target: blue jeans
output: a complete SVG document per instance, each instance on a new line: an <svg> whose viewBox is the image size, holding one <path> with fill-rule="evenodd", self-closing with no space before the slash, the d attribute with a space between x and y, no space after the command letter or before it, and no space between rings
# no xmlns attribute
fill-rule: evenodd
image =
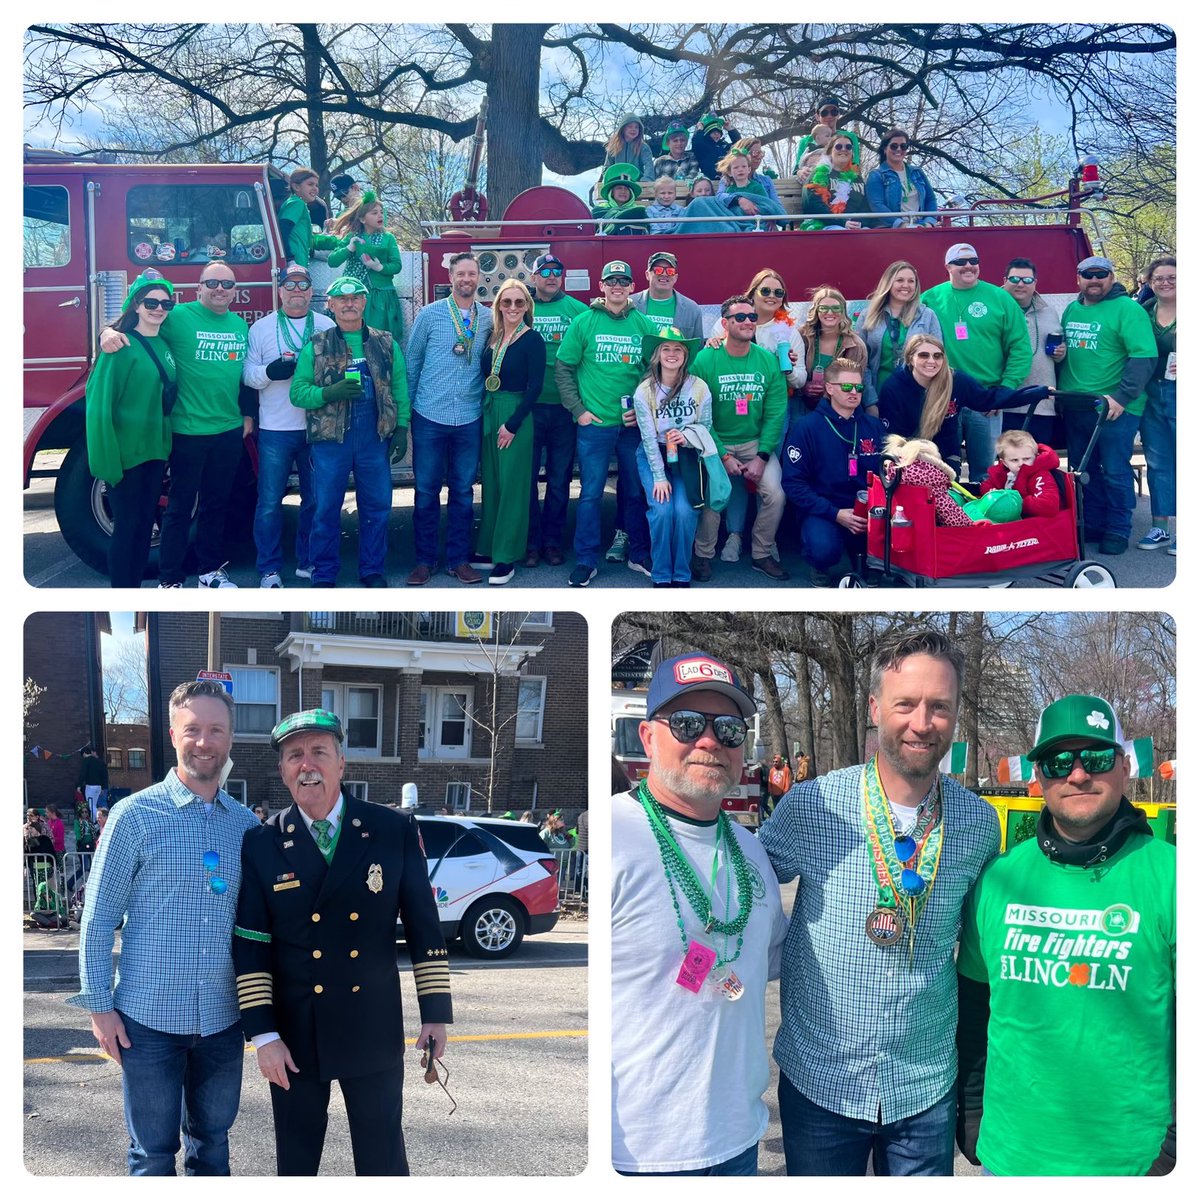
<svg viewBox="0 0 1200 1200"><path fill-rule="evenodd" d="M445 543L445 563L452 568L470 559L473 516L473 489L480 462L482 418L463 425L446 425L426 418L414 411L412 415L412 461L415 479L414 520L415 559L417 564L433 568L438 564L438 529L440 517L440 494L444 479L448 482L447 523Z"/></svg>
<svg viewBox="0 0 1200 1200"><path fill-rule="evenodd" d="M669 1172L635 1172L617 1171L620 1175L723 1176L758 1176L759 1143L755 1143L734 1157L709 1167Z"/></svg>
<svg viewBox="0 0 1200 1200"><path fill-rule="evenodd" d="M1002 414L998 412L990 417L970 409L962 409L962 427L966 449L970 482L979 482L983 480L989 467L996 461L996 441L1002 429Z"/></svg>
<svg viewBox="0 0 1200 1200"><path fill-rule="evenodd" d="M571 477L574 464L576 440L576 425L569 411L560 404L546 404L536 403L530 418L533 428L533 464L527 544L529 549L563 548ZM537 475L544 451L546 467L546 493L539 512Z"/></svg>
<svg viewBox="0 0 1200 1200"><path fill-rule="evenodd" d="M649 531L641 489L638 483L636 450L641 438L636 427L599 425L593 423L577 427L577 453L579 465L581 493L577 504L574 548L577 564L596 568L600 555L602 498L607 481L609 463L615 450L618 462L618 473L625 476L626 484L624 512L618 512L618 527L624 527L629 536L629 559L641 562L650 557Z"/></svg>
<svg viewBox="0 0 1200 1200"><path fill-rule="evenodd" d="M173 1176L182 1129L186 1175L229 1176L228 1132L238 1112L242 1077L243 1039L239 1021L219 1033L206 1036L168 1034L143 1025L120 1013L131 1046L121 1050L125 1117L130 1139L127 1168L132 1176Z"/></svg>
<svg viewBox="0 0 1200 1200"><path fill-rule="evenodd" d="M258 497L254 520L254 537L257 553L257 569L260 575L281 571L282 564L283 500L291 467L295 463L299 476L301 504L295 543L296 566L311 566L309 543L315 507L311 462L305 430L274 430L260 429L258 433Z"/></svg>
<svg viewBox="0 0 1200 1200"><path fill-rule="evenodd" d="M669 498L665 501L656 501L653 496L654 481L644 449L639 443L636 453L637 468L646 499L651 548L652 571L651 578L654 583L690 582L692 549L700 511L691 506L683 480L667 464L667 474L672 486Z"/></svg>
<svg viewBox="0 0 1200 1200"><path fill-rule="evenodd" d="M1129 538L1132 528L1132 515L1136 502L1133 470L1131 464L1133 442L1141 417L1125 412L1120 418L1103 422L1100 434L1087 465L1088 483L1083 486L1083 505L1085 529L1089 535ZM1067 411L1065 415L1069 462L1074 468L1078 465L1095 425L1096 414L1090 409L1083 411Z"/></svg>
<svg viewBox="0 0 1200 1200"><path fill-rule="evenodd" d="M315 500L315 509L310 538L313 583L333 583L339 571L341 514L350 472L354 472L359 525L359 578L385 573L387 524L393 502L389 460L390 441L381 438L377 431L377 411L375 401L360 400L352 404L343 442L322 441L310 446Z"/></svg>
<svg viewBox="0 0 1200 1200"><path fill-rule="evenodd" d="M1147 403L1141 418L1140 435L1146 461L1151 514L1155 517L1170 517L1176 515L1176 460L1177 446L1176 423L1176 381L1161 380L1150 383L1147 388Z"/></svg>
<svg viewBox="0 0 1200 1200"><path fill-rule="evenodd" d="M875 1176L952 1176L957 1102L954 1085L937 1103L920 1113L888 1124L840 1116L809 1101L781 1072L778 1095L787 1174L802 1176L864 1176L870 1158Z"/></svg>
<svg viewBox="0 0 1200 1200"><path fill-rule="evenodd" d="M844 529L835 522L818 516L807 516L802 519L801 534L802 554L813 570L827 573L840 561L844 549L852 564L856 554L864 553L866 546L865 535L855 535Z"/></svg>

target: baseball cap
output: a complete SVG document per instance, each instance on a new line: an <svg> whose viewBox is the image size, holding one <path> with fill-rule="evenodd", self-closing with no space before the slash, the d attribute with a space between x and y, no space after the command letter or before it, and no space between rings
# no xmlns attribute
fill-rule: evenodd
<svg viewBox="0 0 1200 1200"><path fill-rule="evenodd" d="M652 718L666 705L688 691L713 691L732 699L738 706L740 714L746 720L757 712L755 701L741 686L733 669L719 660L699 652L674 657L659 664L652 677L647 694L647 719Z"/></svg>
<svg viewBox="0 0 1200 1200"><path fill-rule="evenodd" d="M1075 694L1061 698L1046 707L1039 718L1033 747L1026 756L1033 761L1055 751L1065 740L1086 739L1098 747L1123 751L1123 731L1110 702L1095 696Z"/></svg>
<svg viewBox="0 0 1200 1200"><path fill-rule="evenodd" d="M605 264L602 269L600 276L601 282L613 276L629 276L632 280L633 274L632 269L628 263L620 260L614 260Z"/></svg>
<svg viewBox="0 0 1200 1200"><path fill-rule="evenodd" d="M301 265L296 263L292 263L283 271L280 277L280 282L293 278L302 278L311 281L311 275L307 267Z"/></svg>
<svg viewBox="0 0 1200 1200"><path fill-rule="evenodd" d="M647 269L651 268L656 262L664 262L674 267L678 267L676 256L669 252L665 251L656 251L650 255L647 264Z"/></svg>
<svg viewBox="0 0 1200 1200"><path fill-rule="evenodd" d="M557 265L565 270L565 265L562 260L552 253L548 252L539 256L535 261L532 268L534 272L551 265Z"/></svg>
<svg viewBox="0 0 1200 1200"><path fill-rule="evenodd" d="M1102 269L1112 273L1115 269L1112 261L1106 257L1102 256L1091 256L1078 263L1077 272L1089 269Z"/></svg>
<svg viewBox="0 0 1200 1200"><path fill-rule="evenodd" d="M972 245L965 243L956 243L947 250L944 261L947 265L956 259L964 257L979 257L978 253Z"/></svg>
<svg viewBox="0 0 1200 1200"><path fill-rule="evenodd" d="M271 734L270 742L272 749L278 750L283 741L294 734L306 732L320 732L332 734L340 744L343 740L342 725L337 715L327 710L316 708L291 714L276 725Z"/></svg>
<svg viewBox="0 0 1200 1200"><path fill-rule="evenodd" d="M365 283L351 276L341 276L330 284L326 293L328 297L335 297L351 295L368 295L368 290Z"/></svg>

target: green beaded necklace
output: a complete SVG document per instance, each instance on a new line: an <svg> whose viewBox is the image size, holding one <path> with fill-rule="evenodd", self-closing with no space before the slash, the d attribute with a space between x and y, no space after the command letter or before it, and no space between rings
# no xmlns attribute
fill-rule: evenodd
<svg viewBox="0 0 1200 1200"><path fill-rule="evenodd" d="M732 920L717 920L712 913L712 900L669 829L665 810L653 796L644 778L638 787L638 798L645 812L658 847L671 896L683 948L687 951L688 941L676 887L682 890L693 912L706 932L715 932L722 935L725 945L724 953L718 957L714 970L737 960L742 950L744 934L753 907L753 895L747 862L739 842L731 833L725 811L719 811L717 821L717 844L725 846L728 865L724 911L730 913L730 873L737 882L738 912ZM732 955L728 954L729 940L736 936L736 947ZM713 879L715 885L716 861L714 857Z"/></svg>

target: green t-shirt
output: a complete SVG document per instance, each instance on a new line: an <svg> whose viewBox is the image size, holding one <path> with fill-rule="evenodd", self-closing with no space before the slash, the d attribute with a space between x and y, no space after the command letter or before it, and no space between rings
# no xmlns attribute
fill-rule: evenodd
<svg viewBox="0 0 1200 1200"><path fill-rule="evenodd" d="M212 313L198 301L178 304L162 324L160 336L175 358L178 376L178 399L171 417L173 432L187 435L212 435L242 427L242 418L238 404L239 390L248 342L248 329L243 318L231 312L220 315Z"/></svg>
<svg viewBox="0 0 1200 1200"><path fill-rule="evenodd" d="M616 425L622 421L621 396L632 395L646 371L642 357L642 336L655 333L655 327L646 316L630 305L623 316L615 317L601 306L589 306L572 321L559 347L557 358L560 363L577 367L577 384L584 407L597 416L603 425Z"/></svg>
<svg viewBox="0 0 1200 1200"><path fill-rule="evenodd" d="M690 372L705 381L713 395L712 432L722 455L727 445L758 441L760 453L777 453L785 431L787 407L786 385L775 356L756 344L750 343L746 357L736 358L729 355L724 345L701 349Z"/></svg>
<svg viewBox="0 0 1200 1200"><path fill-rule="evenodd" d="M1058 385L1061 390L1113 395L1119 384L1129 358L1158 358L1159 353L1149 313L1127 295L1117 295L1093 305L1082 305L1077 298L1068 305L1062 316L1066 355L1060 368ZM1125 409L1136 416L1144 411L1146 400L1144 392Z"/></svg>
<svg viewBox="0 0 1200 1200"><path fill-rule="evenodd" d="M554 376L554 366L561 342L573 318L587 309L587 305L561 291L553 301L534 301L534 329L542 337L546 347L546 368L543 388L537 403L559 405L561 400Z"/></svg>
<svg viewBox="0 0 1200 1200"><path fill-rule="evenodd" d="M969 289L955 289L949 281L925 292L920 299L938 316L949 365L954 369L965 371L987 387L999 384L1011 388L1020 387L1031 369L1033 358L1024 313L1010 294L1000 287L981 281Z"/></svg>
<svg viewBox="0 0 1200 1200"><path fill-rule="evenodd" d="M677 297L673 295L666 300L655 300L647 294L646 301L646 315L653 323L657 330L673 326L675 322L675 315L677 304Z"/></svg>
<svg viewBox="0 0 1200 1200"><path fill-rule="evenodd" d="M1172 1117L1176 938L1176 847L1148 836L1132 836L1102 868L1080 868L1051 863L1031 838L986 867L965 907L958 967L960 974L991 986L983 1115L978 1144L979 1160L997 1175L1142 1175L1155 1160Z"/></svg>

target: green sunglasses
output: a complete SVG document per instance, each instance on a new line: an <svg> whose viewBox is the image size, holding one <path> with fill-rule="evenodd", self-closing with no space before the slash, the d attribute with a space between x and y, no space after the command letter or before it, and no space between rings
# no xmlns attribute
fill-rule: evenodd
<svg viewBox="0 0 1200 1200"><path fill-rule="evenodd" d="M1043 775L1049 779L1061 779L1070 775L1078 758L1084 769L1090 775L1102 774L1112 770L1116 761L1117 751L1112 748L1099 749L1065 750L1037 760L1037 764Z"/></svg>

